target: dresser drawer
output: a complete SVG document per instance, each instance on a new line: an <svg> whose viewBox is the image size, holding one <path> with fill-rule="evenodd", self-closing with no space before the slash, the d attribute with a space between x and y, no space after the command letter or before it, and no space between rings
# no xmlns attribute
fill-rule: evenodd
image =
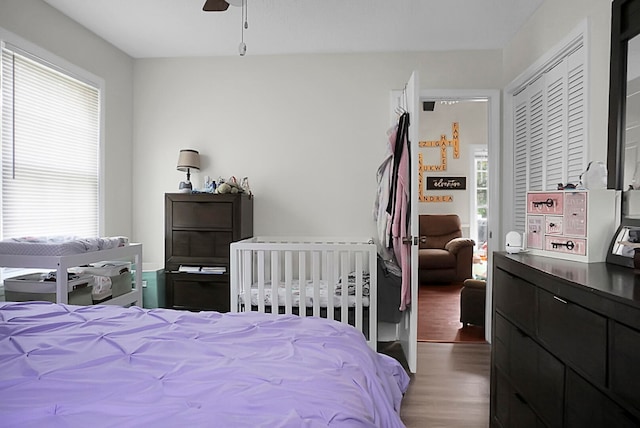
<svg viewBox="0 0 640 428"><path fill-rule="evenodd" d="M494 339L492 343L492 350L494 357L494 364L504 372L509 374L510 370L508 349L510 330L510 325L508 321L499 314L495 314L494 335Z"/></svg>
<svg viewBox="0 0 640 428"><path fill-rule="evenodd" d="M527 213L536 214L558 214L562 215L563 211L564 193L561 192L537 193L532 192L527 194Z"/></svg>
<svg viewBox="0 0 640 428"><path fill-rule="evenodd" d="M535 333L536 288L531 284L500 269L495 270L496 277L494 281L494 298L495 308L500 311L508 318L516 322L518 326L530 334Z"/></svg>
<svg viewBox="0 0 640 428"><path fill-rule="evenodd" d="M567 376L566 395L566 422L565 426L568 428L601 427L630 428L639 427L640 421L634 421L633 417L588 382L571 370L568 370Z"/></svg>
<svg viewBox="0 0 640 428"><path fill-rule="evenodd" d="M563 216L549 216L545 216L545 233L548 234L560 235L563 234Z"/></svg>
<svg viewBox="0 0 640 428"><path fill-rule="evenodd" d="M222 312L228 312L230 309L230 292L229 279L228 275L188 274L182 273L178 274L174 273L167 273L167 298L169 307L176 309L199 310L208 310Z"/></svg>
<svg viewBox="0 0 640 428"><path fill-rule="evenodd" d="M635 408L640 414L640 331L635 330L619 323L614 322L612 327L610 367L611 373L611 390Z"/></svg>
<svg viewBox="0 0 640 428"><path fill-rule="evenodd" d="M506 428L514 427L521 428L541 428L545 426L539 419L524 397L512 387L506 376L498 369L495 373L495 378L494 383L495 387L494 394L492 397L493 415L494 420L492 426Z"/></svg>
<svg viewBox="0 0 640 428"><path fill-rule="evenodd" d="M565 194L565 218L564 233L568 235L587 237L587 194L583 192L577 192L575 193L569 193Z"/></svg>
<svg viewBox="0 0 640 428"><path fill-rule="evenodd" d="M220 202L213 204L208 202L190 201L174 201L172 205L172 214L173 221L172 228L211 229L231 229L233 226L233 202Z"/></svg>
<svg viewBox="0 0 640 428"><path fill-rule="evenodd" d="M171 235L172 237L172 258L224 258L228 259L230 256L230 243L233 242L233 235L231 231L220 231L216 232L210 231L199 231L173 230Z"/></svg>
<svg viewBox="0 0 640 428"><path fill-rule="evenodd" d="M545 417L547 423L553 427L562 426L563 412L564 378L565 365L543 348L530 337L515 326L511 326L510 338L508 346L509 350L510 369L509 374L515 388L520 394L524 400Z"/></svg>
<svg viewBox="0 0 640 428"><path fill-rule="evenodd" d="M541 249L543 248L544 232L545 216L539 215L531 215L527 217L527 238L526 242L528 248Z"/></svg>
<svg viewBox="0 0 640 428"><path fill-rule="evenodd" d="M543 342L560 358L570 363L585 374L593 381L600 384L605 384L606 376L607 332L607 323L606 318L543 290L538 290L538 337Z"/></svg>
<svg viewBox="0 0 640 428"><path fill-rule="evenodd" d="M587 247L586 239L562 236L547 235L549 236L545 236L545 250L554 252L579 255L583 256L586 255Z"/></svg>

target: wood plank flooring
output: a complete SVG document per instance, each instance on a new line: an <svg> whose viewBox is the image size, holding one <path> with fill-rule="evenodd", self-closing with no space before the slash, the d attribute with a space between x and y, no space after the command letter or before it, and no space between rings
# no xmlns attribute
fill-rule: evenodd
<svg viewBox="0 0 640 428"><path fill-rule="evenodd" d="M417 373L412 375L411 383L402 403L401 414L402 419L408 428L428 427L433 428L441 427L452 428L483 428L489 426L489 385L490 363L490 345L485 343L443 343L421 342L418 346L418 362Z"/></svg>
<svg viewBox="0 0 640 428"><path fill-rule="evenodd" d="M418 295L418 341L453 343L462 342L485 342L485 332L484 327L471 325L463 326L460 322L460 295L463 284L435 285L420 284Z"/></svg>

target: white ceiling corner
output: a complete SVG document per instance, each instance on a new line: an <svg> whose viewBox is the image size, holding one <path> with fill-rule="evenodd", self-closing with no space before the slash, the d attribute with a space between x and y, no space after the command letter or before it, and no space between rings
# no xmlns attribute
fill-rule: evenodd
<svg viewBox="0 0 640 428"><path fill-rule="evenodd" d="M249 28L243 34L250 55L415 51L502 49L544 0L247 0ZM241 8L232 6L225 12L202 12L203 0L43 0L48 4L135 58L237 55L242 29Z"/></svg>

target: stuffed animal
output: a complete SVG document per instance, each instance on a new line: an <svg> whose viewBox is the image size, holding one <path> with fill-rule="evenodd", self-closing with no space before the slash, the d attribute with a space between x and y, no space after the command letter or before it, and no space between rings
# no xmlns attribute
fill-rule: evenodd
<svg viewBox="0 0 640 428"><path fill-rule="evenodd" d="M224 181L220 177L218 186L216 188L215 192L219 194L223 194L232 193L230 194L245 193L251 195L251 192L249 188L248 181L247 177L243 178L242 185L239 184L234 176L231 176L228 181Z"/></svg>
<svg viewBox="0 0 640 428"><path fill-rule="evenodd" d="M225 182L221 184L216 188L216 193L223 194L230 193L231 191L231 185Z"/></svg>

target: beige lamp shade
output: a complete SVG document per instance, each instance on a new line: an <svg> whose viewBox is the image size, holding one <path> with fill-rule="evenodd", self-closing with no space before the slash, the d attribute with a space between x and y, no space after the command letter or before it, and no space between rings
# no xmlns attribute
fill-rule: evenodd
<svg viewBox="0 0 640 428"><path fill-rule="evenodd" d="M187 180L180 183L179 188L181 192L192 192L192 185L190 181L190 169L200 170L200 161L199 152L195 150L189 149L182 149L180 152L177 167L178 171L186 171L187 175Z"/></svg>
<svg viewBox="0 0 640 428"><path fill-rule="evenodd" d="M177 170L189 172L190 169L200 170L200 161L199 152L195 150L189 149L181 149L179 155L177 166Z"/></svg>

